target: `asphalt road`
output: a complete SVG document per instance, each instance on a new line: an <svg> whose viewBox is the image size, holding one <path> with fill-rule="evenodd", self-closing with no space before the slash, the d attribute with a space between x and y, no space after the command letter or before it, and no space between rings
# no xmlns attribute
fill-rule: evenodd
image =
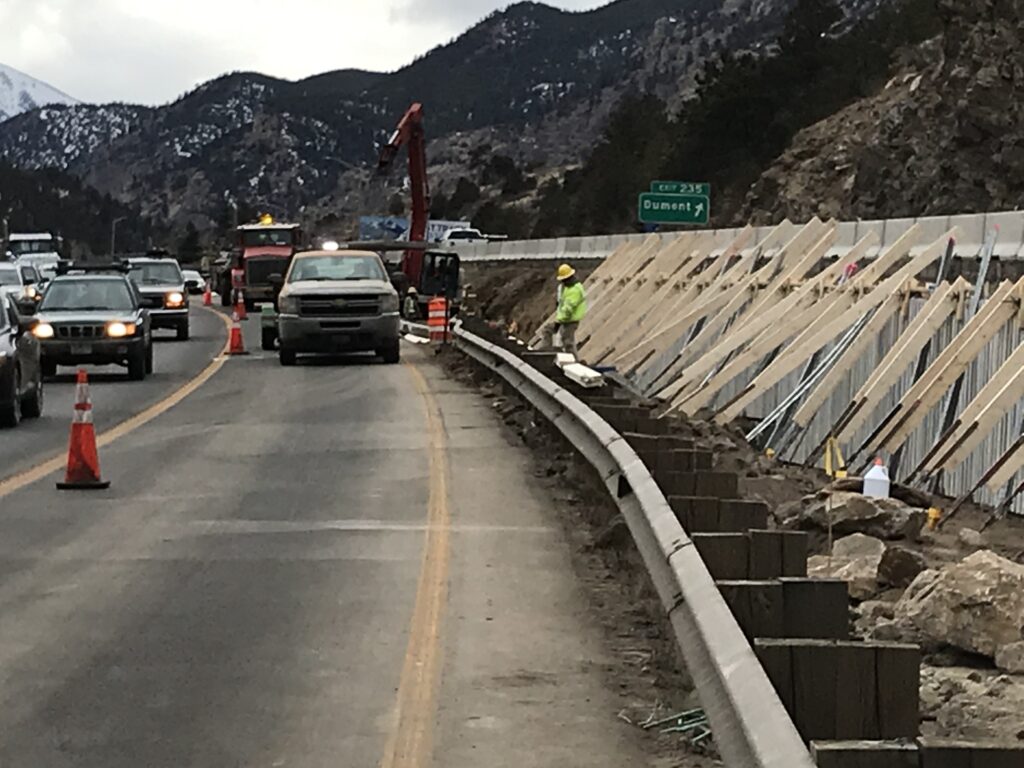
<svg viewBox="0 0 1024 768"><path fill-rule="evenodd" d="M126 369L117 366L85 367L90 376L90 392L94 406L94 416L97 430L108 428L142 411L178 388L201 371L223 348L227 332L221 317L201 307L193 300L191 321L192 339L186 342L175 341L173 331L155 330L154 373L143 382L127 381ZM66 450L75 392L75 369L61 366L56 377L46 381L44 387L44 412L42 418L25 420L16 430L0 430L0 481L58 452Z"/></svg>
<svg viewBox="0 0 1024 768"><path fill-rule="evenodd" d="M361 357L301 364L287 369L256 349L257 323L245 331L252 356L230 359L201 387L173 408L104 447L101 458L109 492L55 491L52 475L0 495L0 764L8 768L127 768L269 766L396 768L583 765L603 768L644 762L633 730L614 716L621 703L604 685L600 670L611 665L573 577L567 548L546 495L531 487L529 458L502 433L485 400L446 380L424 350L406 350L417 365L386 366ZM136 408L161 393L131 393L129 385L103 382L95 394L99 420L105 404ZM177 377L201 365L200 343ZM203 333L216 347L215 317Z"/></svg>

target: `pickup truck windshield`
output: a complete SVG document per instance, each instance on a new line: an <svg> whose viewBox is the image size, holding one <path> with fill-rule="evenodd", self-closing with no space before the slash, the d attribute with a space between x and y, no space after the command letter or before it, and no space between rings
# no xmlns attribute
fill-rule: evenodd
<svg viewBox="0 0 1024 768"><path fill-rule="evenodd" d="M120 280L79 279L81 280L58 280L50 285L40 306L40 311L76 311L103 310L128 311L134 309L134 300L127 284Z"/></svg>
<svg viewBox="0 0 1024 768"><path fill-rule="evenodd" d="M300 258L294 261L289 278L290 283L302 281L317 281L374 280L387 280L387 276L378 257L374 256L320 256Z"/></svg>

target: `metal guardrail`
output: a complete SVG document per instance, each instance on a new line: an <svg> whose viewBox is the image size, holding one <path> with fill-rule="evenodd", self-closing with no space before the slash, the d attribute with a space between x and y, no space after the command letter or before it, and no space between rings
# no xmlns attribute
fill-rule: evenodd
<svg viewBox="0 0 1024 768"><path fill-rule="evenodd" d="M505 379L564 435L596 469L622 513L672 625L679 648L709 718L716 743L727 768L813 768L814 762L755 654L715 584L713 578L650 473L626 440L584 403L513 354L458 327L453 334L456 347Z"/></svg>

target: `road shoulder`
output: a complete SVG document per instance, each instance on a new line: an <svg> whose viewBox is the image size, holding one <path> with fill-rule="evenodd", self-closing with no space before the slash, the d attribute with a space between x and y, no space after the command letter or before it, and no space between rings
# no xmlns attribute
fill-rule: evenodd
<svg viewBox="0 0 1024 768"><path fill-rule="evenodd" d="M503 426L484 397L449 378L439 365L425 364L420 367L427 376L444 420L451 475L452 524L459 537L453 545L445 651L433 764L450 768L477 766L615 766L652 763L641 742L647 736L618 716L624 706L622 693L609 688L605 671L617 662L605 644L603 630L592 614L592 603L574 573L572 547L559 518L565 511L535 476L533 459Z"/></svg>

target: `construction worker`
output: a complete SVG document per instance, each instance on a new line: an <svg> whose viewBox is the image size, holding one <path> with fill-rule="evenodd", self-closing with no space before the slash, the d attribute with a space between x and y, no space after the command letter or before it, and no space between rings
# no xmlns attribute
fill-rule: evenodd
<svg viewBox="0 0 1024 768"><path fill-rule="evenodd" d="M406 295L403 302L402 315L406 320L416 320L419 316L419 305L418 292L414 286L409 286L406 292Z"/></svg>
<svg viewBox="0 0 1024 768"><path fill-rule="evenodd" d="M577 355L576 333L580 323L586 315L587 307L584 289L582 284L576 276L576 270L568 264L561 264L557 272L557 279L559 283L558 304L555 320L555 325L558 331L560 347L565 352Z"/></svg>

